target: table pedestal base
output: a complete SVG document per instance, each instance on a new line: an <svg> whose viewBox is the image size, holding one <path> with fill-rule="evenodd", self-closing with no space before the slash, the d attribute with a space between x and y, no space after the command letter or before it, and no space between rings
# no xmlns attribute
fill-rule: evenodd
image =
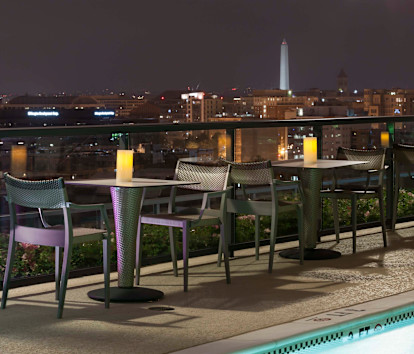
<svg viewBox="0 0 414 354"><path fill-rule="evenodd" d="M336 251L325 249L305 249L304 254L304 259L307 260L315 260L330 259L339 258L341 255L341 253ZM291 249L280 251L279 255L284 258L295 259L299 259L299 249L297 248L293 248L295 249Z"/></svg>
<svg viewBox="0 0 414 354"><path fill-rule="evenodd" d="M110 290L110 302L148 302L157 301L163 297L164 293L160 291L148 288L138 287L127 288L111 287ZM91 290L93 291L88 292L88 297L94 300L101 301L103 302L105 300L104 289Z"/></svg>

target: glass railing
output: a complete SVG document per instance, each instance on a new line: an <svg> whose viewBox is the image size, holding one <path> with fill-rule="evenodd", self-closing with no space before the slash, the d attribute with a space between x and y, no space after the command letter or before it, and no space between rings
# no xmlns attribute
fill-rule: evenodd
<svg viewBox="0 0 414 354"><path fill-rule="evenodd" d="M90 178L115 178L116 151L121 148L134 149L134 177L173 179L176 162L182 158L194 158L204 161L214 161L221 157L235 161L280 160L301 158L303 154L303 136L316 136L318 140L318 154L320 158L331 159L336 157L336 150L340 146L362 149L369 149L384 146L391 147L394 141L414 145L414 116L396 117L374 117L286 120L281 121L265 120L238 121L213 123L120 125L0 129L0 142L1 170L9 172L17 177L32 179L43 179L61 176L66 180ZM17 249L17 259L14 274L15 279L54 272L54 249L21 245ZM168 233L163 227L146 227L144 231L144 264L170 259ZM105 203L111 213L111 200L108 189L103 187L78 187L67 185L69 200L78 203ZM232 233L232 249L253 246L255 228L253 216L237 215ZM198 229L192 234L190 248L194 254L212 253L217 252L218 230L211 227ZM9 217L3 182L0 189L0 279L4 270L7 251ZM99 265L101 250L99 245L75 248L73 258L73 269L82 269ZM169 189L159 189L148 192L142 212L165 210L168 202ZM278 242L296 239L297 225L295 215L284 215L279 219ZM362 201L358 211L358 221L367 226L379 220L378 206L372 201ZM401 219L414 216L414 194L408 186L402 190L397 214ZM390 150L388 154L387 190L386 194L387 220L391 221L393 184L392 154ZM333 226L329 205L325 205L322 212L322 232L330 232ZM262 216L261 227L262 242L266 244L270 231L270 219ZM342 225L349 225L350 218L348 204L339 204ZM39 222L36 212L22 210L20 217L32 224ZM92 225L98 223L95 213L78 215L75 217ZM295 172L281 171L276 177L286 179L296 179ZM199 203L198 195L182 196L184 203ZM51 211L47 216L54 222L59 222L60 215ZM251 193L266 193L267 191L259 188ZM329 184L330 176L326 176L324 183ZM411 180L405 172L406 182ZM295 198L294 194L283 197ZM113 260L117 257L114 249Z"/></svg>

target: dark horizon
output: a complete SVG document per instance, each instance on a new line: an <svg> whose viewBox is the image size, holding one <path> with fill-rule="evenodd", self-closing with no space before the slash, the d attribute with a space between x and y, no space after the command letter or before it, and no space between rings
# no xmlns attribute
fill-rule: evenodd
<svg viewBox="0 0 414 354"><path fill-rule="evenodd" d="M220 92L234 87L264 89L279 87L280 44L285 37L289 46L290 86L295 92L315 87L323 89L336 89L336 76L343 67L348 77L350 90L368 88L414 88L414 72L410 68L414 58L414 49L409 40L414 37L412 18L414 14L414 3L404 0L356 0L348 0L340 3L327 0L276 2L269 0L174 0L157 0L149 2L98 0L63 0L15 1L7 0L2 5L0 27L0 93L32 94L66 92L100 92L107 87L115 92L141 92L145 90L157 93L167 90L198 86L200 90Z"/></svg>

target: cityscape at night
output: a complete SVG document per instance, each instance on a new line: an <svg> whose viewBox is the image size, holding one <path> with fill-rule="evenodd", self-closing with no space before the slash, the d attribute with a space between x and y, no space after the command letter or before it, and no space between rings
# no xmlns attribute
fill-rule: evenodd
<svg viewBox="0 0 414 354"><path fill-rule="evenodd" d="M288 0L155 0L151 1L111 0L4 0L0 10L0 353L97 353L210 354L355 353L414 354L413 328L414 322L414 72L413 24L414 0Z"/></svg>

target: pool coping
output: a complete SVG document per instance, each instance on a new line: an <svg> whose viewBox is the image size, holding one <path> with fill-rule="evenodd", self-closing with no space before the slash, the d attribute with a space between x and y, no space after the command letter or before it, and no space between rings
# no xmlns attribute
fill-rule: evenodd
<svg viewBox="0 0 414 354"><path fill-rule="evenodd" d="M389 324L413 317L414 313L414 290L403 293L350 306L318 314L286 323L262 329L216 341L188 348L174 353L183 354L239 353L237 354L276 352L274 348L284 348L279 352L288 353L296 352L303 348L330 341L339 340L350 340L359 338L375 332L380 332ZM406 315L407 311L412 311L410 315Z"/></svg>

